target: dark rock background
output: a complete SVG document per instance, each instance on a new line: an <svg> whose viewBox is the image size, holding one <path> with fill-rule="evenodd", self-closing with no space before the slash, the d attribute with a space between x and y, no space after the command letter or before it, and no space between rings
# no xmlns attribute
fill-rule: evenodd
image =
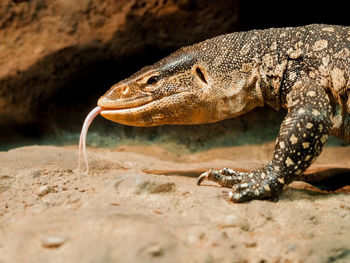
<svg viewBox="0 0 350 263"><path fill-rule="evenodd" d="M138 0L78 0L74 1L56 0L33 0L16 4L10 0L2 0L0 6L0 148L5 149L32 143L40 144L44 143L59 144L76 142L85 116L96 104L97 99L113 84L126 77L146 65L154 62L184 45L188 45L221 34L248 29L300 25L312 23L349 24L344 4L334 2L325 4L299 1L278 2L231 0ZM270 109L264 108L233 120L227 120L216 124L193 126L170 126L151 128L137 128L120 125L98 118L93 124L89 142L93 145L112 146L124 142L178 142L191 151L209 148L216 144L222 146L259 143L274 139L284 113L277 113Z"/></svg>

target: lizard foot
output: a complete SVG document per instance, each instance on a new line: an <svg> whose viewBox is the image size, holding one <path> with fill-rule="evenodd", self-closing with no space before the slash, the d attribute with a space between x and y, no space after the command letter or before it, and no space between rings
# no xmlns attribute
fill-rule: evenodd
<svg viewBox="0 0 350 263"><path fill-rule="evenodd" d="M238 202L243 202L255 199L267 199L274 200L278 197L278 193L273 193L270 186L268 182L252 183L254 182L246 182L238 184L237 184L232 187L232 192L229 193L230 198L233 202L240 203Z"/></svg>
<svg viewBox="0 0 350 263"><path fill-rule="evenodd" d="M197 183L199 185L206 180L215 182L222 186L227 187L232 187L232 191L229 194L229 198L234 202L241 202L248 201L254 199L269 199L277 197L279 193L282 189L284 184L274 176L267 178L265 173L260 170L247 173L238 172L227 168L220 170L210 170L206 172L199 176Z"/></svg>

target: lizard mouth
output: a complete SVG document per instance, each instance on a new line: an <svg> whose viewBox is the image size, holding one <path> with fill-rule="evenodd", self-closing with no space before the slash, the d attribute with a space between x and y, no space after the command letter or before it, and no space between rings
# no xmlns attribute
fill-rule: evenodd
<svg viewBox="0 0 350 263"><path fill-rule="evenodd" d="M116 107L107 107L99 100L98 104L101 108L100 114L105 118L114 122L134 126L155 126L160 124L166 124L163 122L174 109L174 105L183 100L181 97L185 96L189 93L184 92L182 93L177 93L157 99L151 98L153 97L143 99L142 102L124 104L122 108L121 105L116 105Z"/></svg>
<svg viewBox="0 0 350 263"><path fill-rule="evenodd" d="M155 99L150 96L146 97L128 100L120 100L110 99L107 97L101 97L98 101L98 106L102 108L105 111L110 110L114 110L127 109L139 107L154 101L154 100Z"/></svg>
<svg viewBox="0 0 350 263"><path fill-rule="evenodd" d="M126 112L136 111L140 112L141 109L150 109L147 107L156 108L160 108L161 103L165 100L168 100L172 98L180 96L180 94L184 95L187 92L180 92L169 95L154 99L152 96L147 96L142 98L138 98L125 101L113 100L109 99L105 97L101 97L98 101L97 105L102 108L101 115L109 113L121 113ZM170 104L168 102L166 105Z"/></svg>
<svg viewBox="0 0 350 263"><path fill-rule="evenodd" d="M115 106L109 105L105 106L105 105L98 103L98 107L99 105L102 109L100 113L103 117L110 115L119 115L125 113L127 113L131 114L132 113L141 112L153 104L159 103L160 100L152 100L154 99L147 101L143 100L142 102L138 101L133 102L135 103L130 103L123 105L113 105Z"/></svg>

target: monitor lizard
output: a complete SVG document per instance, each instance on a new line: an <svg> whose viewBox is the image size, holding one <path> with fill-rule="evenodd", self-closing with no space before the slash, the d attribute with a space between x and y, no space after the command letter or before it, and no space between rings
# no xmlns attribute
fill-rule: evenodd
<svg viewBox="0 0 350 263"><path fill-rule="evenodd" d="M198 185L205 180L213 181L222 186L233 188L229 198L234 202L240 202L256 199L274 198L280 194L284 186L290 183L301 175L319 155L330 134L350 143L350 27L330 25L313 24L299 27L277 28L239 32L218 36L193 45L184 47L156 63L145 67L128 78L112 86L98 101L102 116L118 123L135 126L155 126L169 124L198 124L215 122L243 114L257 107L268 105L277 110L285 107L288 112L281 125L272 160L263 168L245 173L226 168L219 170L210 170L201 175L198 180Z"/></svg>

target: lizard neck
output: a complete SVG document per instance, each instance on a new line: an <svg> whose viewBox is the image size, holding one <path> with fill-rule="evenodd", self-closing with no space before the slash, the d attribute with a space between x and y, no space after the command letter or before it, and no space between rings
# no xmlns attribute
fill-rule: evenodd
<svg viewBox="0 0 350 263"><path fill-rule="evenodd" d="M259 37L260 52L259 63L259 74L261 79L260 88L264 103L270 106L276 110L280 110L281 106L281 87L287 68L289 59L287 53L288 47L286 47L284 43L288 43L287 38L290 37L288 30L282 30L278 28L277 29L273 28L273 29L258 31Z"/></svg>

